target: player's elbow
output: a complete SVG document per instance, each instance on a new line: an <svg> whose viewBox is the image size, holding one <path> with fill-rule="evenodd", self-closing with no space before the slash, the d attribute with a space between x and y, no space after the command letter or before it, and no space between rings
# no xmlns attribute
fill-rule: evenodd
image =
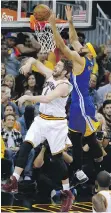
<svg viewBox="0 0 111 213"><path fill-rule="evenodd" d="M73 161L73 157L70 156L69 160L69 164L71 164Z"/></svg>
<svg viewBox="0 0 111 213"><path fill-rule="evenodd" d="M45 161L39 161L35 163L34 162L34 167L37 168L41 168L43 166L44 162Z"/></svg>
<svg viewBox="0 0 111 213"><path fill-rule="evenodd" d="M73 157L71 156L70 156L68 162L70 165L73 161Z"/></svg>
<svg viewBox="0 0 111 213"><path fill-rule="evenodd" d="M67 158L67 161L65 158L66 163L71 164L73 162L73 158L70 156L71 157Z"/></svg>

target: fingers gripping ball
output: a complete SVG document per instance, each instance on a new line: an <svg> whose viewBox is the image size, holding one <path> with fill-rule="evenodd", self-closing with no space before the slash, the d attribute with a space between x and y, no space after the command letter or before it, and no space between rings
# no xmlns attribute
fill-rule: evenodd
<svg viewBox="0 0 111 213"><path fill-rule="evenodd" d="M46 5L42 4L40 4L36 6L33 12L33 14L36 20L41 21L47 21L49 19L51 12L50 8Z"/></svg>

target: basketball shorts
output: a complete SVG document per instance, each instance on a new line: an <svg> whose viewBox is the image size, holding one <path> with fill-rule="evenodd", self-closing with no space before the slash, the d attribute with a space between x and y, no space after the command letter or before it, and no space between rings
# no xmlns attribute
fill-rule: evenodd
<svg viewBox="0 0 111 213"><path fill-rule="evenodd" d="M70 107L69 124L69 128L71 131L78 132L82 133L83 136L88 136L90 135L97 130L100 125L100 124L95 117L95 109L93 105L94 104L89 103L85 104L85 107L79 106L79 104L77 103L73 103L73 105L72 103Z"/></svg>
<svg viewBox="0 0 111 213"><path fill-rule="evenodd" d="M25 140L25 141L29 141L34 147L34 148L38 146L39 144L45 142L43 141L47 140L52 154L53 155L60 153L67 148L72 146L72 144L69 138L68 137L68 128L67 121L66 119L62 120L46 120L38 116L37 116L32 124L29 129L26 135Z"/></svg>

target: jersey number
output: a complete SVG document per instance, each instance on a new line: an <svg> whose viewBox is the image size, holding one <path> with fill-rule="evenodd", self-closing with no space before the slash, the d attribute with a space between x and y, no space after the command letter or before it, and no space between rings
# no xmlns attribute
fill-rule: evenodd
<svg viewBox="0 0 111 213"><path fill-rule="evenodd" d="M49 88L47 88L44 94L45 95L47 95Z"/></svg>

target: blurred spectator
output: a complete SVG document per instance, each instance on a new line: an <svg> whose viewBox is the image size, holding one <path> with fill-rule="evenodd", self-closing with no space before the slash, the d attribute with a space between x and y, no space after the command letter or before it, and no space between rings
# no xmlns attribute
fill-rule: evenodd
<svg viewBox="0 0 111 213"><path fill-rule="evenodd" d="M21 61L21 66L22 66L24 62L29 58L27 57L32 57L37 58L37 53L40 51L41 47L40 45L31 33L20 33L17 35L17 39L18 38L16 47L17 47L20 53L19 57L19 61ZM23 88L23 82L25 81L25 77L23 75L19 75L19 76L16 80L16 89L18 96L20 96ZM26 39L26 37L28 37L30 41L30 47L25 45Z"/></svg>
<svg viewBox="0 0 111 213"><path fill-rule="evenodd" d="M33 58L37 57L37 53L40 51L41 47L40 45L31 33L26 33L22 34L24 33L19 33L17 36L18 40L17 42L17 46L16 46L20 52L21 53L21 57L25 56L26 57L35 57ZM28 37L29 38L31 43L30 42L30 47L25 45L26 39L27 35Z"/></svg>
<svg viewBox="0 0 111 213"><path fill-rule="evenodd" d="M93 100L93 103L96 104L97 104L97 93L96 89L97 81L97 75L92 73L90 77L89 88L89 93Z"/></svg>
<svg viewBox="0 0 111 213"><path fill-rule="evenodd" d="M96 58L96 60L98 68L98 86L101 86L99 85L103 83L104 85L105 77L105 71L106 69L104 65L104 61L107 56L107 53L105 45L101 45L99 48L99 53Z"/></svg>
<svg viewBox="0 0 111 213"><path fill-rule="evenodd" d="M109 84L105 84L107 85L101 87L97 90L98 100L98 104L100 107L103 103L105 99L105 95L109 92L111 92L111 74L110 72L109 79Z"/></svg>
<svg viewBox="0 0 111 213"><path fill-rule="evenodd" d="M100 127L99 125L98 131L106 131L106 122L104 116L100 113L98 112L98 108L96 104L95 106L96 110L96 114L95 115L96 119L100 122Z"/></svg>
<svg viewBox="0 0 111 213"><path fill-rule="evenodd" d="M54 69L55 61L54 62L55 58L54 54L52 52L48 54L49 53L44 53L40 52L37 54L38 60L39 60L47 67L51 69L52 71ZM34 72L38 72L38 70L35 65L32 65L32 69ZM54 56L54 58L52 57Z"/></svg>
<svg viewBox="0 0 111 213"><path fill-rule="evenodd" d="M32 46L31 40L29 36L27 35L25 35L25 43L24 43L26 47L27 47L31 48ZM36 56L37 56L37 55L36 54Z"/></svg>
<svg viewBox="0 0 111 213"><path fill-rule="evenodd" d="M79 41L80 42L83 47L85 43L85 34L81 32L79 32L77 33Z"/></svg>
<svg viewBox="0 0 111 213"><path fill-rule="evenodd" d="M5 151L5 155L6 159L10 160L12 163L12 171L10 172L13 172L14 168L14 163L16 159L17 155L18 152L21 145L23 141L23 139L21 133L13 128L15 120L15 116L10 114L5 117L5 121L6 125L5 128L2 129L1 134L3 139L5 143L6 150ZM24 175L25 175L25 179L31 179L32 175L32 165L35 153L33 148L29 154L29 156L27 164L25 168Z"/></svg>
<svg viewBox="0 0 111 213"><path fill-rule="evenodd" d="M98 78L98 65L95 59L94 64L94 65L92 73L96 75Z"/></svg>
<svg viewBox="0 0 111 213"><path fill-rule="evenodd" d="M111 72L111 48L108 44L108 46L104 45L101 45L102 50L103 49L105 56L102 61L103 63L103 65L105 69L105 73Z"/></svg>
<svg viewBox="0 0 111 213"><path fill-rule="evenodd" d="M37 85L36 79L34 74L30 73L32 74L29 74L26 80L25 92L26 90L30 90L33 95L35 96L39 94L39 89Z"/></svg>
<svg viewBox="0 0 111 213"><path fill-rule="evenodd" d="M9 74L5 76L4 79L3 84L7 85L11 90L11 98L12 100L15 96L15 77L13 75Z"/></svg>
<svg viewBox="0 0 111 213"><path fill-rule="evenodd" d="M21 106L19 106L19 110L21 117L23 115L25 111L25 107L29 105L33 105L34 104L30 101L25 101L23 105ZM30 90L26 90L24 93L24 95L27 95L32 96L33 95L31 91Z"/></svg>
<svg viewBox="0 0 111 213"><path fill-rule="evenodd" d="M5 40L4 38L1 42L1 59L2 63L5 63L5 60L8 55L7 49L7 45Z"/></svg>
<svg viewBox="0 0 111 213"><path fill-rule="evenodd" d="M106 100L105 102L104 100L103 107L103 111L106 123L106 129L108 136L109 134L111 139L111 100Z"/></svg>
<svg viewBox="0 0 111 213"><path fill-rule="evenodd" d="M1 101L2 105L1 103L1 108L2 120L4 117L4 110L5 106L9 104L12 105L15 110L17 116L18 115L19 117L19 113L17 105L11 101L10 102L11 93L11 89L6 85L2 85L1 88Z"/></svg>
<svg viewBox="0 0 111 213"><path fill-rule="evenodd" d="M3 63L1 63L1 82L2 84L6 73L5 64Z"/></svg>
<svg viewBox="0 0 111 213"><path fill-rule="evenodd" d="M16 120L18 116L16 116L15 109L11 104L9 104L5 106L4 111L4 117L10 114L11 114L15 115L15 119L16 117L13 128L20 132L21 132L21 128L20 123ZM2 127L5 127L5 122L1 122L3 123Z"/></svg>
<svg viewBox="0 0 111 213"><path fill-rule="evenodd" d="M34 107L32 106L26 106L25 109L25 111L23 115L22 114L22 118L21 116L18 120L21 125L21 132L23 139L24 139L27 132L27 131L32 123L34 119Z"/></svg>
<svg viewBox="0 0 111 213"><path fill-rule="evenodd" d="M111 100L111 92L109 92L106 94L106 98L104 99L108 100Z"/></svg>
<svg viewBox="0 0 111 213"><path fill-rule="evenodd" d="M12 165L10 161L5 158L5 151L6 149L5 144L2 137L1 138L1 180L2 178L1 183L3 179L8 179L6 178L10 177L11 173L11 169Z"/></svg>
<svg viewBox="0 0 111 213"><path fill-rule="evenodd" d="M23 141L22 136L17 130L13 129L14 124L15 120L15 116L12 114L8 115L5 118L5 128L2 129L1 134L3 139L5 143L6 150L5 153L5 157L10 160L13 161L15 158L16 154L19 149L20 146ZM14 162L12 162L13 164L12 173L14 169Z"/></svg>
<svg viewBox="0 0 111 213"><path fill-rule="evenodd" d="M20 53L16 46L17 44L17 34L15 33L9 33L6 35L6 39L8 48L8 54L6 58L5 59L6 72L7 74L11 74L16 77L17 76L19 75L20 62L19 61L17 58L20 54Z"/></svg>
<svg viewBox="0 0 111 213"><path fill-rule="evenodd" d="M5 149L6 149L2 136L1 139L1 159L4 158L5 153Z"/></svg>

